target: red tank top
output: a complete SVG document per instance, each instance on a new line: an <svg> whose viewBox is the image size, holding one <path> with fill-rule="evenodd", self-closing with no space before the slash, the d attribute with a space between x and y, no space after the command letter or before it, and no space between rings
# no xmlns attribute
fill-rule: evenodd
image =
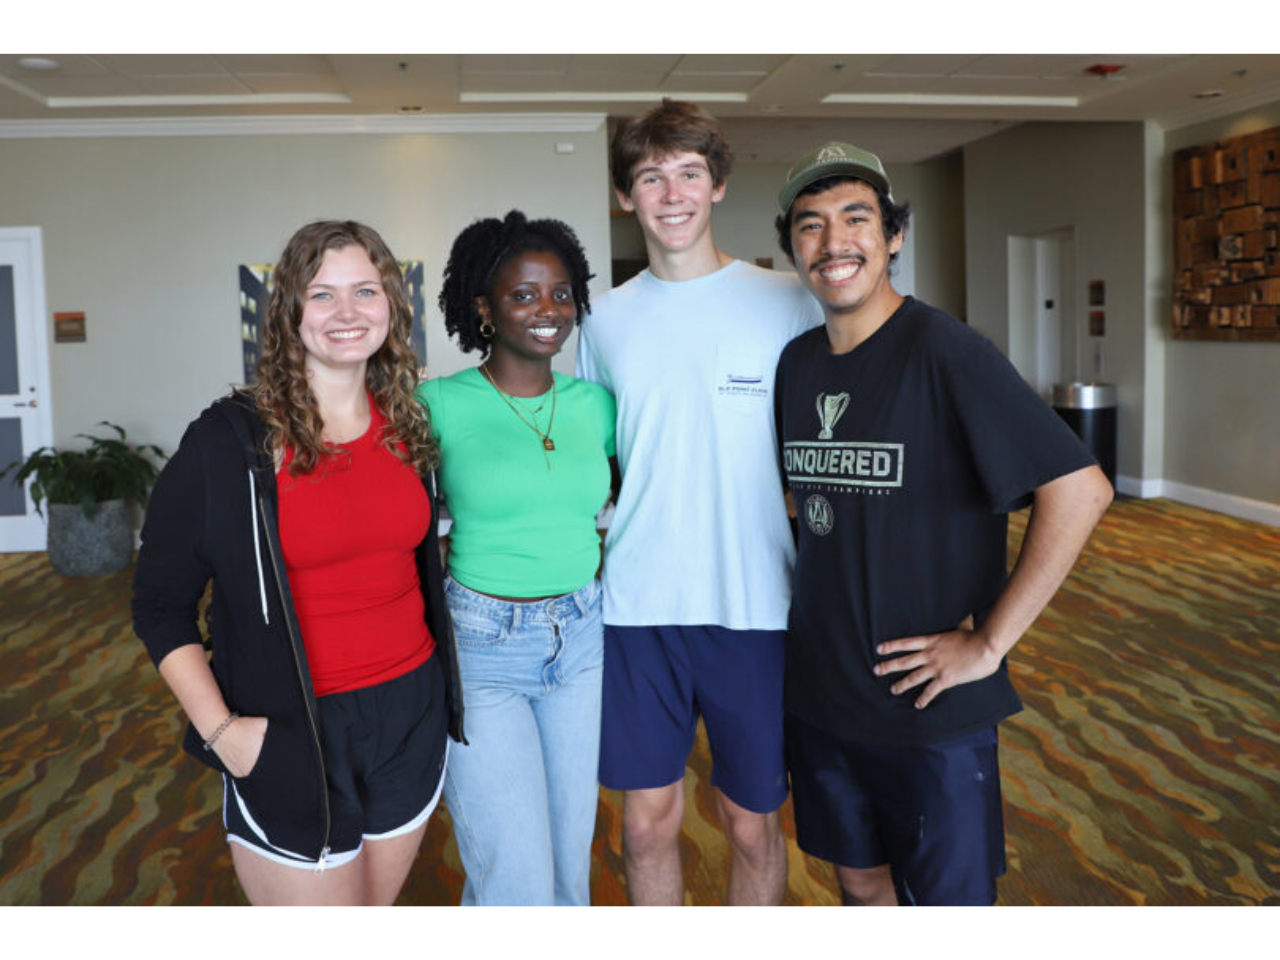
<svg viewBox="0 0 1280 960"><path fill-rule="evenodd" d="M431 519L429 500L418 475L379 442L385 419L370 398L371 422L368 431L307 475L294 478L287 471L293 452L288 449L276 478L279 499L280 537L289 581L316 696L369 687L395 678L426 662L436 646L426 625L414 551L426 536Z"/></svg>

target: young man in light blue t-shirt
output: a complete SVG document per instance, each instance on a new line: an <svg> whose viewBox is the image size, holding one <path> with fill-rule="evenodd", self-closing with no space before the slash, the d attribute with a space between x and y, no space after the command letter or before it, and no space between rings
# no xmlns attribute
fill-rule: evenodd
<svg viewBox="0 0 1280 960"><path fill-rule="evenodd" d="M792 338L822 322L821 310L794 277L737 261L717 248L711 233L711 210L724 195L732 157L715 120L694 104L667 101L619 126L610 145L611 174L621 207L635 214L645 236L650 268L599 299L581 327L577 373L610 388L618 402L617 445L623 485L606 543L604 571L605 667L600 781L624 793L624 865L632 904L681 904L685 898L678 843L683 812L685 767L701 714L712 749L714 800L732 852L728 898L731 903L780 904L786 884L786 853L777 811L788 793L783 749L782 674L794 547L777 460L772 381L780 351Z"/></svg>

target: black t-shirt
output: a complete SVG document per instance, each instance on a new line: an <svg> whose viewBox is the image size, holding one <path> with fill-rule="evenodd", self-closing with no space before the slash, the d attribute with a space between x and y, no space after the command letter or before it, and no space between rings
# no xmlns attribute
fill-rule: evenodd
<svg viewBox="0 0 1280 960"><path fill-rule="evenodd" d="M849 354L831 355L824 326L805 333L786 346L777 369L775 401L784 465L799 517L799 539L787 649L786 710L838 738L895 745L919 745L943 741L991 725L1022 708L1003 663L990 678L945 690L922 711L913 707L924 685L894 696L888 688L906 673L875 677L878 642L954 629L969 613L981 624L1006 584L1007 511L1029 504L1036 487L1095 462L1085 447L987 339L943 312L909 297L881 328Z"/></svg>

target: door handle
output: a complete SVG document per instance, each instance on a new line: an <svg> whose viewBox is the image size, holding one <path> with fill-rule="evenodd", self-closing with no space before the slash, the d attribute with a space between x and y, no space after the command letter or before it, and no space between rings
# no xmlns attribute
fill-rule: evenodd
<svg viewBox="0 0 1280 960"><path fill-rule="evenodd" d="M33 400L28 402L18 402L14 403L14 407L29 407L34 408L38 406L37 400Z"/></svg>

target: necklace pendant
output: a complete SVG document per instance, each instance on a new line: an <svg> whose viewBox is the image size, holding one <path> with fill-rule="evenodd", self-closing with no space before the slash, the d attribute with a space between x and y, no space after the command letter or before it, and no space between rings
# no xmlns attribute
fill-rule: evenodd
<svg viewBox="0 0 1280 960"><path fill-rule="evenodd" d="M554 441L549 437L544 437L542 443L545 451L555 451L555 446Z"/></svg>

